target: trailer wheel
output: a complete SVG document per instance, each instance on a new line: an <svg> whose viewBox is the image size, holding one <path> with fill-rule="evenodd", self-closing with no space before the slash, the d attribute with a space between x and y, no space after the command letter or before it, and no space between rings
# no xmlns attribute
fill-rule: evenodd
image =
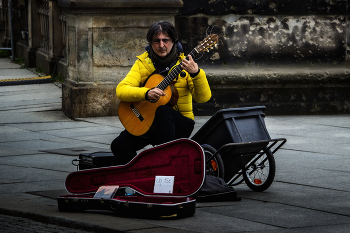
<svg viewBox="0 0 350 233"><path fill-rule="evenodd" d="M206 165L206 175L210 175L222 178L223 180L224 178L224 166L223 161L220 154L218 154L207 164ZM204 144L206 145L202 145L203 150L204 150L206 160L208 158L215 153L216 153L216 150L212 147L210 145Z"/></svg>
<svg viewBox="0 0 350 233"><path fill-rule="evenodd" d="M252 161L254 161L252 164L243 171L243 175L245 182L249 188L253 190L254 191L260 192L264 191L269 188L272 183L274 179L276 170L275 161L274 157L270 149L265 154L260 157L260 159L257 155Z"/></svg>

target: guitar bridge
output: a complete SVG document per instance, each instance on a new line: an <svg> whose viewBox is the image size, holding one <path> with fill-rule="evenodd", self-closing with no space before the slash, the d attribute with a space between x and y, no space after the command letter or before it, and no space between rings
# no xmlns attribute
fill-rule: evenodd
<svg viewBox="0 0 350 233"><path fill-rule="evenodd" d="M133 104L130 104L130 106L133 112L138 119L142 122L144 119L137 109Z"/></svg>

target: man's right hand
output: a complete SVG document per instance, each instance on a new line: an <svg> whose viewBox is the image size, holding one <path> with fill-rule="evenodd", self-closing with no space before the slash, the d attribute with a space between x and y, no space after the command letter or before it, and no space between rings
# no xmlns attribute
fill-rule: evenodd
<svg viewBox="0 0 350 233"><path fill-rule="evenodd" d="M162 89L157 88L153 88L148 91L147 97L150 102L156 102L158 101L160 97L165 95L164 91L160 90Z"/></svg>

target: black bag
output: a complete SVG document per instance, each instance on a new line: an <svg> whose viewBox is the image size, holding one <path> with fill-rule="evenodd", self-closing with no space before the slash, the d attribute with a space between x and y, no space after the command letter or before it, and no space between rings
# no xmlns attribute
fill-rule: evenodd
<svg viewBox="0 0 350 233"><path fill-rule="evenodd" d="M239 201L242 199L238 197L236 192L232 187L228 186L222 178L217 177L209 175L206 175L204 182L201 188L193 197L199 202L204 202L225 201Z"/></svg>
<svg viewBox="0 0 350 233"><path fill-rule="evenodd" d="M112 152L95 152L93 153L81 153L78 160L76 159L72 161L73 165L78 166L79 170L83 170L88 169L103 167L116 166L117 164L115 157ZM78 165L77 165L73 163L77 161L79 161Z"/></svg>

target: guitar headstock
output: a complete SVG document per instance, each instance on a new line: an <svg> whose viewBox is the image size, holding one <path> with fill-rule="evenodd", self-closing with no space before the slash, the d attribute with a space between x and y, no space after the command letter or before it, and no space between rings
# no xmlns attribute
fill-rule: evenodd
<svg viewBox="0 0 350 233"><path fill-rule="evenodd" d="M196 48L197 52L200 53L198 52L208 51L214 47L212 46L217 46L218 38L219 37L215 34L212 34L208 36L202 41L200 43Z"/></svg>

